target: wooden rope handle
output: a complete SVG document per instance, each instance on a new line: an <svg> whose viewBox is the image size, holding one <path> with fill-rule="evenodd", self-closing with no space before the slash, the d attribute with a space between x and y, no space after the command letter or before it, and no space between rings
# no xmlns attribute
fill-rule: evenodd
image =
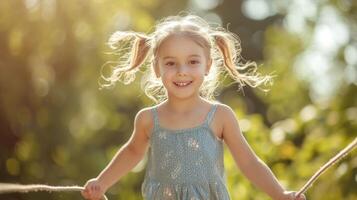
<svg viewBox="0 0 357 200"><path fill-rule="evenodd" d="M56 191L54 192L65 191L80 191L84 190L84 187L78 186L53 186L38 184L32 184L28 185L16 184L4 183L0 183L0 194L5 193L10 193L17 192L24 193L31 192L44 191L51 192ZM108 199L103 193L102 200L108 200Z"/></svg>
<svg viewBox="0 0 357 200"><path fill-rule="evenodd" d="M347 155L350 152L357 146L357 136L353 141L342 150L335 156L331 159L318 170L308 181L300 190L297 194L297 196L299 196L303 193L305 193L308 188L312 186L312 185L321 174L334 164L340 159Z"/></svg>

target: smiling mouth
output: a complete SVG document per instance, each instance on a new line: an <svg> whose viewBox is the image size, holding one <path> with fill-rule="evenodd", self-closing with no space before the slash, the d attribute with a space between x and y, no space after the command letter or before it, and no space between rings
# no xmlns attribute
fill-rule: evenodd
<svg viewBox="0 0 357 200"><path fill-rule="evenodd" d="M185 87L191 84L193 81L189 81L187 82L173 82L176 86L181 87Z"/></svg>

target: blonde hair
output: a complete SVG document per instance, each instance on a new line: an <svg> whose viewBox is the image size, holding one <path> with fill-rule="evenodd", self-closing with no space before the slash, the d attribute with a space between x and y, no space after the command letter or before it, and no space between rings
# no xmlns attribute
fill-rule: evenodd
<svg viewBox="0 0 357 200"><path fill-rule="evenodd" d="M205 78L200 91L200 96L210 100L214 100L215 92L221 79L226 77L219 75L225 72L235 81L239 83L239 89L242 89L246 84L254 88L260 85L269 83L273 76L268 75L262 76L256 72L257 68L256 62L242 62L240 41L237 35L219 26L214 27L201 18L195 15L178 15L165 18L157 23L155 31L150 34L139 33L130 31L118 31L112 34L109 39L108 44L119 57L118 61L111 61L104 64L102 68L111 64L113 69L110 76L106 78L102 73L101 76L107 83L101 84L101 88L114 86L117 81L128 84L135 80L136 73L146 66L145 72L141 82L141 86L147 96L156 102L162 102L167 98L166 91L160 79L155 76L154 67L157 61L158 51L162 42L169 36L175 34L183 35L192 38L194 42L201 46L212 60L212 65L209 73ZM267 91L265 88L261 90Z"/></svg>

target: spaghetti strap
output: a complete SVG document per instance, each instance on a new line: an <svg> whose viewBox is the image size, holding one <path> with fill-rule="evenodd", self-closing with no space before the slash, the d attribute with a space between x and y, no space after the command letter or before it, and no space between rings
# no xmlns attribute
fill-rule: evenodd
<svg viewBox="0 0 357 200"><path fill-rule="evenodd" d="M159 121L158 117L157 106L155 106L151 109L152 115L153 113L154 123L154 129L157 129L159 126Z"/></svg>
<svg viewBox="0 0 357 200"><path fill-rule="evenodd" d="M206 124L208 127L213 119L217 106L217 104L213 104L208 114L207 115L205 124Z"/></svg>

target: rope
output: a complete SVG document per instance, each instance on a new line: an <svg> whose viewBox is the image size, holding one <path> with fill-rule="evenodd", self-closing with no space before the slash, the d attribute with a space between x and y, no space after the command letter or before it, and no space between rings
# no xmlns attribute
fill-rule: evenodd
<svg viewBox="0 0 357 200"><path fill-rule="evenodd" d="M4 183L0 183L0 194L17 192L22 193L42 191L53 192L53 191L57 192L66 191L80 191L84 190L84 188L79 186L52 186L36 184L28 185L14 184ZM357 145L357 136L353 141L325 164L314 174L302 188L298 191L297 196L300 196L301 194L306 192L308 188L312 186L312 185L321 174L342 158L352 151ZM104 200L108 200L106 196L104 194L102 198Z"/></svg>
<svg viewBox="0 0 357 200"><path fill-rule="evenodd" d="M305 193L308 188L312 186L312 185L321 174L334 164L340 159L344 157L345 156L357 146L357 136L351 143L342 150L335 156L331 159L316 172L308 181L300 190L297 194L297 196L302 195L300 194Z"/></svg>
<svg viewBox="0 0 357 200"><path fill-rule="evenodd" d="M39 191L56 192L60 192L64 191L67 192L76 191L80 191L84 190L84 187L76 186L53 186L38 184L32 184L28 185L16 184L4 183L0 183L0 194L7 193L13 193L15 192L20 193L35 192ZM106 196L104 194L102 198L104 200L108 200Z"/></svg>

